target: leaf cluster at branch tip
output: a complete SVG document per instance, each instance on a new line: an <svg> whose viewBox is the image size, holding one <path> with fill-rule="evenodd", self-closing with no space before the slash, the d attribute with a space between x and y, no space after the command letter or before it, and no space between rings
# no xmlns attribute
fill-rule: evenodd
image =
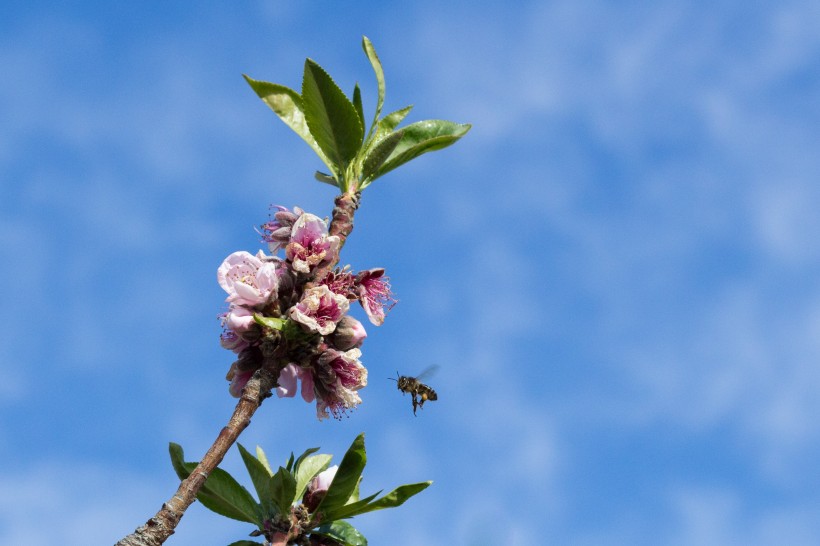
<svg viewBox="0 0 820 546"><path fill-rule="evenodd" d="M377 86L377 99L375 113L366 135L361 91L357 83L349 99L325 70L310 58L305 61L301 94L282 85L244 77L260 98L295 132L312 148L326 166L330 173L316 172L316 179L338 187L344 193L361 191L378 178L425 153L442 149L454 143L470 130L471 125L441 120L429 120L413 123L402 128L397 127L411 110L411 105L381 117L386 88L383 68L373 45L367 37L363 37L362 47L374 70Z"/></svg>

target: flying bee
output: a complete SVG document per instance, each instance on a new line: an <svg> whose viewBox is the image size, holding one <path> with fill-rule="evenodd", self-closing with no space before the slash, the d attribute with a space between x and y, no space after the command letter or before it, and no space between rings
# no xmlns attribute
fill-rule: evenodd
<svg viewBox="0 0 820 546"><path fill-rule="evenodd" d="M400 376L397 371L397 379L389 378L389 379L397 382L397 388L404 393L410 393L412 397L413 412L415 416L417 408L423 408L424 403L429 400L433 401L437 400L437 392L421 381L426 377L429 377L439 367L435 365L429 367L416 377L410 376Z"/></svg>

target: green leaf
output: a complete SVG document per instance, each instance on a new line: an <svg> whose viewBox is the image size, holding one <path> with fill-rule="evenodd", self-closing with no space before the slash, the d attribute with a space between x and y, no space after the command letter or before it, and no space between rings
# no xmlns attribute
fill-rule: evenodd
<svg viewBox="0 0 820 546"><path fill-rule="evenodd" d="M362 512L373 499L374 499L383 491L381 490L363 499L354 501L339 507L331 511L323 512L322 516L329 521L352 517Z"/></svg>
<svg viewBox="0 0 820 546"><path fill-rule="evenodd" d="M289 515L291 507L295 499L295 493L296 483L293 475L281 466L276 473L271 478L269 484L270 495L274 506L281 515Z"/></svg>
<svg viewBox="0 0 820 546"><path fill-rule="evenodd" d="M317 154L333 173L334 167L315 140L308 127L302 105L302 99L297 92L282 85L252 79L246 75L242 75L260 98L278 115L280 119L301 137Z"/></svg>
<svg viewBox="0 0 820 546"><path fill-rule="evenodd" d="M190 472L185 469L183 448L178 444L170 441L169 446L169 452L173 468L181 481L187 478Z"/></svg>
<svg viewBox="0 0 820 546"><path fill-rule="evenodd" d="M345 505L355 489L366 464L366 455L364 441L364 433L360 433L353 442L345 454L323 500L320 503L316 510L318 512L331 512L337 508Z"/></svg>
<svg viewBox="0 0 820 546"><path fill-rule="evenodd" d="M378 91L377 104L375 114L369 133L370 135L378 122L384 102L386 88L383 69L380 61L372 43L366 36L363 36L362 45L363 49L367 56L372 66L376 76Z"/></svg>
<svg viewBox="0 0 820 546"><path fill-rule="evenodd" d="M382 165L373 178L377 178L405 163L425 153L445 148L458 140L470 130L471 124L461 124L440 120L427 120L414 123L403 128L404 133L403 137L387 160Z"/></svg>
<svg viewBox="0 0 820 546"><path fill-rule="evenodd" d="M227 546L263 546L263 543L247 540L241 540L232 543Z"/></svg>
<svg viewBox="0 0 820 546"><path fill-rule="evenodd" d="M321 182L334 186L338 187L338 183L336 179L329 175L316 170L315 176L314 174L315 179Z"/></svg>
<svg viewBox="0 0 820 546"><path fill-rule="evenodd" d="M296 459L294 467L294 475L305 458L314 453L320 449L317 447L312 447L314 448L309 448Z"/></svg>
<svg viewBox="0 0 820 546"><path fill-rule="evenodd" d="M310 533L328 537L338 542L345 546L367 546L367 540L362 534L349 523L344 521L336 521L321 526Z"/></svg>
<svg viewBox="0 0 820 546"><path fill-rule="evenodd" d="M369 184L369 180L377 171L395 149L403 137L403 129L385 137L377 144L373 148L368 154L363 163L361 175L362 179L361 190Z"/></svg>
<svg viewBox="0 0 820 546"><path fill-rule="evenodd" d="M406 484L398 487L389 493L374 502L367 505L366 509L351 515L356 515L383 509L396 507L402 505L406 500L422 491L431 485L433 481L428 481L412 484Z"/></svg>
<svg viewBox="0 0 820 546"><path fill-rule="evenodd" d="M279 331L283 330L286 323L287 319L278 318L274 317L269 317L261 315L255 313L253 316L256 323L263 326Z"/></svg>
<svg viewBox="0 0 820 546"><path fill-rule="evenodd" d="M267 471L269 475L273 476L273 472L271 468L265 453L260 446L256 446L256 457L264 467Z"/></svg>
<svg viewBox="0 0 820 546"><path fill-rule="evenodd" d="M379 129L392 130L401 123L413 108L413 104L387 115L379 121Z"/></svg>
<svg viewBox="0 0 820 546"><path fill-rule="evenodd" d="M289 472L293 472L294 468L293 469L294 461L294 454L292 451L291 453L285 467Z"/></svg>
<svg viewBox="0 0 820 546"><path fill-rule="evenodd" d="M326 520L335 520L352 517L374 511L399 506L411 497L427 488L432 482L428 481L419 483L402 485L374 502L370 502L382 492L380 491L366 498L356 502L342 506L332 511L325 512L323 515Z"/></svg>
<svg viewBox="0 0 820 546"><path fill-rule="evenodd" d="M327 73L314 61L306 59L302 87L302 103L306 123L316 142L335 167L331 169L334 173L343 173L349 163L355 156L361 145L364 134L363 127L355 107Z"/></svg>
<svg viewBox="0 0 820 546"><path fill-rule="evenodd" d="M362 479L362 477L361 476L357 483L355 488L348 500L348 504L349 504L360 501L360 487Z"/></svg>
<svg viewBox="0 0 820 546"><path fill-rule="evenodd" d="M271 475L265 465L244 448L241 444L237 443L238 448L252 481L254 488L261 503L264 512L267 516L273 513L273 508L269 493L269 484Z"/></svg>
<svg viewBox="0 0 820 546"><path fill-rule="evenodd" d="M364 124L364 114L361 93L358 83L354 85L353 99L353 103L362 125Z"/></svg>
<svg viewBox="0 0 820 546"><path fill-rule="evenodd" d="M295 495L295 499L300 499L303 495L305 490L312 479L319 473L327 469L333 456L324 454L319 454L310 456L302 460L297 463L295 474L296 478Z"/></svg>
<svg viewBox="0 0 820 546"><path fill-rule="evenodd" d="M207 478L197 497L205 507L221 515L241 521L261 525L261 508L246 489L224 470L215 468ZM196 467L198 463L192 462L184 462L184 455L182 447L175 443L170 443L169 448L172 464L180 480L185 480Z"/></svg>

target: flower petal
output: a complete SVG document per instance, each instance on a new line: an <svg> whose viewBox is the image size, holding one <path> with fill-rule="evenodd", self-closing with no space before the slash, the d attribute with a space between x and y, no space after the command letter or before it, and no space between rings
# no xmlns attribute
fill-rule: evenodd
<svg viewBox="0 0 820 546"><path fill-rule="evenodd" d="M284 367L280 373L278 380L279 385L276 390L278 398L287 397L294 397L296 393L297 379L299 372L299 368L295 365L291 363Z"/></svg>

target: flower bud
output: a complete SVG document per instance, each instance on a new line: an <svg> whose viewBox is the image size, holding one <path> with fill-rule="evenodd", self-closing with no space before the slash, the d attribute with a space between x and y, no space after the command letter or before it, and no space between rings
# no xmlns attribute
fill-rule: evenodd
<svg viewBox="0 0 820 546"><path fill-rule="evenodd" d="M241 352L236 363L238 371L254 371L262 366L263 357L260 349L255 346L251 346Z"/></svg>
<svg viewBox="0 0 820 546"><path fill-rule="evenodd" d="M289 241L292 227L303 211L296 206L293 212L289 211L286 207L276 205L270 207L277 210L271 220L261 225L261 229L260 233L263 241L269 243L269 249L272 253L276 253L279 249L284 247Z"/></svg>
<svg viewBox="0 0 820 546"><path fill-rule="evenodd" d="M311 480L305 493L303 499L303 503L310 513L314 512L326 495L327 491L335 476L338 469L338 465L334 465L321 472Z"/></svg>
<svg viewBox="0 0 820 546"><path fill-rule="evenodd" d="M367 335L366 331L360 321L346 314L337 325L335 330L331 335L331 341L336 348L342 351L346 351L353 348L361 347Z"/></svg>
<svg viewBox="0 0 820 546"><path fill-rule="evenodd" d="M238 398L249 380L257 369L261 367L262 363L262 357L261 352L258 347L246 347L240 354L238 359L231 366L225 378L230 382L229 391L232 396Z"/></svg>
<svg viewBox="0 0 820 546"><path fill-rule="evenodd" d="M223 348L230 350L236 353L240 353L249 346L248 342L234 332L226 329L220 336L220 343Z"/></svg>

